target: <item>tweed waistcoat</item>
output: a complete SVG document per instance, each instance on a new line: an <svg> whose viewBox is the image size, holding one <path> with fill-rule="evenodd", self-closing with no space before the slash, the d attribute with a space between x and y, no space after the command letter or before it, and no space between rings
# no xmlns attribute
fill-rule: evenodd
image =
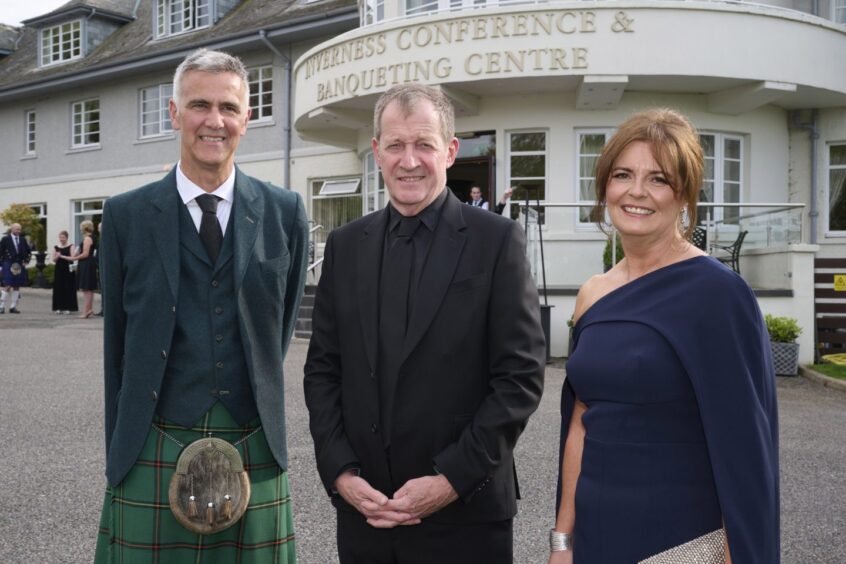
<svg viewBox="0 0 846 564"><path fill-rule="evenodd" d="M233 269L233 229L227 229L217 263L212 265L186 207L180 205L180 278L174 335L161 390L158 412L164 418L187 427L193 427L218 399L240 425L258 416L256 405L248 374L237 317Z"/></svg>

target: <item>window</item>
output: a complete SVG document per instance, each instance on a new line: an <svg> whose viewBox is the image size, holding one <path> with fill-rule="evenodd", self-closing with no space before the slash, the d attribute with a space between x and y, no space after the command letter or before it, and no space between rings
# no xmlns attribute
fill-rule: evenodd
<svg viewBox="0 0 846 564"><path fill-rule="evenodd" d="M385 0L364 0L363 4L364 8L361 12L360 22L362 26L373 24L384 20L385 16L384 12L385 6Z"/></svg>
<svg viewBox="0 0 846 564"><path fill-rule="evenodd" d="M159 136L173 132L168 109L168 102L172 94L172 84L168 83L142 89L140 93L140 119L141 129L140 134L141 138Z"/></svg>
<svg viewBox="0 0 846 564"><path fill-rule="evenodd" d="M722 134L702 134L699 139L703 149L705 160L705 167L702 190L700 194L700 202L717 204L726 203L740 203L741 194L742 162L742 141L741 137ZM730 208L724 208L716 206L711 213L714 220L729 223L735 223L740 214L740 209L736 207ZM706 208L700 208L698 216L703 220L707 217L708 212Z"/></svg>
<svg viewBox="0 0 846 564"><path fill-rule="evenodd" d="M273 84L273 77L272 66L266 66L248 70L248 75L250 94L249 104L252 111L249 121L266 120L272 118L273 112L273 98L272 94Z"/></svg>
<svg viewBox="0 0 846 564"><path fill-rule="evenodd" d="M28 205L38 216L42 229L40 236L45 249L46 247L47 221L47 203L33 203ZM38 240L32 242L37 246L39 242Z"/></svg>
<svg viewBox="0 0 846 564"><path fill-rule="evenodd" d="M157 37L164 37L188 32L209 26L211 22L210 0L157 0L156 13L156 23Z"/></svg>
<svg viewBox="0 0 846 564"><path fill-rule="evenodd" d="M368 213L384 208L387 202L385 186L379 170L375 162L375 158L372 151L368 151L364 157L364 203L365 207L364 212Z"/></svg>
<svg viewBox="0 0 846 564"><path fill-rule="evenodd" d="M75 148L85 147L98 145L100 141L100 118L99 99L93 99L74 103L72 107L72 147Z"/></svg>
<svg viewBox="0 0 846 564"><path fill-rule="evenodd" d="M828 199L829 206L828 221L828 230L846 232L846 144L829 145L829 166Z"/></svg>
<svg viewBox="0 0 846 564"><path fill-rule="evenodd" d="M577 225L581 227L592 225L591 210L596 200L595 178L597 161L607 141L611 134L610 130L577 131L577 149L576 186L578 187L577 202L584 205L578 209L578 220Z"/></svg>
<svg viewBox="0 0 846 564"><path fill-rule="evenodd" d="M362 216L362 209L361 178L346 178L344 179L317 180L311 181L312 220L323 228L315 233L315 244L324 244L328 233L334 229Z"/></svg>
<svg viewBox="0 0 846 564"><path fill-rule="evenodd" d="M834 22L842 24L846 24L846 0L835 0L834 5Z"/></svg>
<svg viewBox="0 0 846 564"><path fill-rule="evenodd" d="M30 110L25 112L25 155L35 155L36 151L36 114L35 110Z"/></svg>
<svg viewBox="0 0 846 564"><path fill-rule="evenodd" d="M94 232L96 236L98 226L101 221L104 200L100 199L94 199L92 200L80 200L74 201L73 222L73 229L71 236L75 240L77 245L82 244L82 237L80 233L80 225L83 220L91 220L94 224L95 230Z"/></svg>
<svg viewBox="0 0 846 564"><path fill-rule="evenodd" d="M74 21L47 28L41 29L41 67L80 58L82 54L81 31L81 20Z"/></svg>
<svg viewBox="0 0 846 564"><path fill-rule="evenodd" d="M508 161L507 185L516 187L511 198L519 200L524 200L528 197L531 202L544 201L546 197L545 191L546 181L546 133L542 131L533 131L531 132L512 132L507 134ZM516 213L516 209L511 213Z"/></svg>

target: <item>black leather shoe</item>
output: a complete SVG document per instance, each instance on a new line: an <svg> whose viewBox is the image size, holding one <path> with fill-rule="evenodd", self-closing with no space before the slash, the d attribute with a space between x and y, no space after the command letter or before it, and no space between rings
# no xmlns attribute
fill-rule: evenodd
<svg viewBox="0 0 846 564"><path fill-rule="evenodd" d="M20 314L20 312L17 308L13 307L11 309L10 307L9 313L16 314Z"/></svg>

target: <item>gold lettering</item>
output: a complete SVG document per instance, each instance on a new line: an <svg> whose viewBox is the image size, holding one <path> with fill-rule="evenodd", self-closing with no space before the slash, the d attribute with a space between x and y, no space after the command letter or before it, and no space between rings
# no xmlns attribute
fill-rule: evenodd
<svg viewBox="0 0 846 564"><path fill-rule="evenodd" d="M494 16L494 27L493 32L491 36L492 38L505 37L509 37L509 34L506 28L507 21L504 17L500 16Z"/></svg>
<svg viewBox="0 0 846 564"><path fill-rule="evenodd" d="M487 39L487 31L486 26L487 20L483 18L477 18L473 20L474 22L474 30L473 39Z"/></svg>
<svg viewBox="0 0 846 564"><path fill-rule="evenodd" d="M448 77L451 73L452 68L449 59L445 57L438 59L435 63L434 73L437 78L444 79Z"/></svg>
<svg viewBox="0 0 846 564"><path fill-rule="evenodd" d="M373 76L374 70L370 69L363 72L362 75L362 87L364 90L368 90L372 89L373 85ZM369 83L367 82L369 78Z"/></svg>
<svg viewBox="0 0 846 564"><path fill-rule="evenodd" d="M376 69L376 80L375 87L380 88L385 87L387 82L386 77L386 67L381 66Z"/></svg>
<svg viewBox="0 0 846 564"><path fill-rule="evenodd" d="M548 53L548 49L544 48L540 49L535 49L529 50L529 55L534 54L534 65L533 70L543 70L542 60L541 56Z"/></svg>
<svg viewBox="0 0 846 564"><path fill-rule="evenodd" d="M517 14L514 19L514 27L513 36L524 36L528 35L527 20L527 16L524 14Z"/></svg>
<svg viewBox="0 0 846 564"><path fill-rule="evenodd" d="M428 81L430 77L430 71L431 59L428 59L424 61L414 61L414 81L419 81L424 80Z"/></svg>
<svg viewBox="0 0 846 564"><path fill-rule="evenodd" d="M580 31L584 33L591 33L596 31L595 22L595 13L588 11L581 13L581 26Z"/></svg>
<svg viewBox="0 0 846 564"><path fill-rule="evenodd" d="M438 22L434 24L436 34L435 37L434 44L440 45L442 40L448 44L452 44L452 32L454 25L453 20L448 22Z"/></svg>
<svg viewBox="0 0 846 564"><path fill-rule="evenodd" d="M588 68L587 56L588 52L587 48L573 48L573 68L584 69Z"/></svg>
<svg viewBox="0 0 846 564"><path fill-rule="evenodd" d="M570 34L575 33L576 29L576 13L569 11L560 14L557 19L556 26L559 31L564 34ZM569 23L564 20L574 20Z"/></svg>
<svg viewBox="0 0 846 564"><path fill-rule="evenodd" d="M519 53L519 59L518 55L511 51L505 51L506 61L505 72L512 72L512 66L522 73L524 70L525 56L526 52L525 50L521 50L516 53Z"/></svg>
<svg viewBox="0 0 846 564"><path fill-rule="evenodd" d="M324 100L326 96L324 84L320 83L318 85L318 92L317 101L320 102Z"/></svg>
<svg viewBox="0 0 846 564"><path fill-rule="evenodd" d="M347 78L346 85L347 91L350 95L354 95L358 90L360 86L360 81L358 75L354 74L350 74Z"/></svg>
<svg viewBox="0 0 846 564"><path fill-rule="evenodd" d="M376 54L379 55L383 54L386 50L386 34L380 34L377 38L377 47Z"/></svg>
<svg viewBox="0 0 846 564"><path fill-rule="evenodd" d="M467 19L463 19L458 22L458 31L456 41L460 42L464 40L464 36L468 34L470 30L470 24Z"/></svg>
<svg viewBox="0 0 846 564"><path fill-rule="evenodd" d="M486 74L490 74L497 73L501 72L500 57L500 52L490 52L485 54L486 62Z"/></svg>
<svg viewBox="0 0 846 564"><path fill-rule="evenodd" d="M546 13L541 15L532 13L533 29L532 36L539 35L538 28L542 29L546 35L550 35L553 23L553 13Z"/></svg>
<svg viewBox="0 0 846 564"><path fill-rule="evenodd" d="M464 68L466 73L470 75L477 75L481 74L482 70L481 66L482 56L477 53L469 55L465 60ZM478 62L478 66L476 66L475 62Z"/></svg>
<svg viewBox="0 0 846 564"><path fill-rule="evenodd" d="M397 39L397 45L399 49L404 50L408 50L411 46L411 37L412 29L406 28L399 32Z"/></svg>
<svg viewBox="0 0 846 564"><path fill-rule="evenodd" d="M414 36L415 44L418 47L425 47L430 43L432 38L432 34L431 29L427 26L421 26L416 29ZM423 37L421 40L421 36Z"/></svg>
<svg viewBox="0 0 846 564"><path fill-rule="evenodd" d="M560 69L565 70L569 68L566 64L565 60L566 58L566 51L562 49L555 48L551 49L551 53L550 70L556 70Z"/></svg>

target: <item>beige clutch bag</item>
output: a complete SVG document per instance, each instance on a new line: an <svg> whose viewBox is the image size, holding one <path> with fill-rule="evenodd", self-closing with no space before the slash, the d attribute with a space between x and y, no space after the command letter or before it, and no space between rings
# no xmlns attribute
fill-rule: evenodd
<svg viewBox="0 0 846 564"><path fill-rule="evenodd" d="M725 564L726 560L725 551L726 538L725 531L722 528L652 556L639 562L639 564Z"/></svg>

